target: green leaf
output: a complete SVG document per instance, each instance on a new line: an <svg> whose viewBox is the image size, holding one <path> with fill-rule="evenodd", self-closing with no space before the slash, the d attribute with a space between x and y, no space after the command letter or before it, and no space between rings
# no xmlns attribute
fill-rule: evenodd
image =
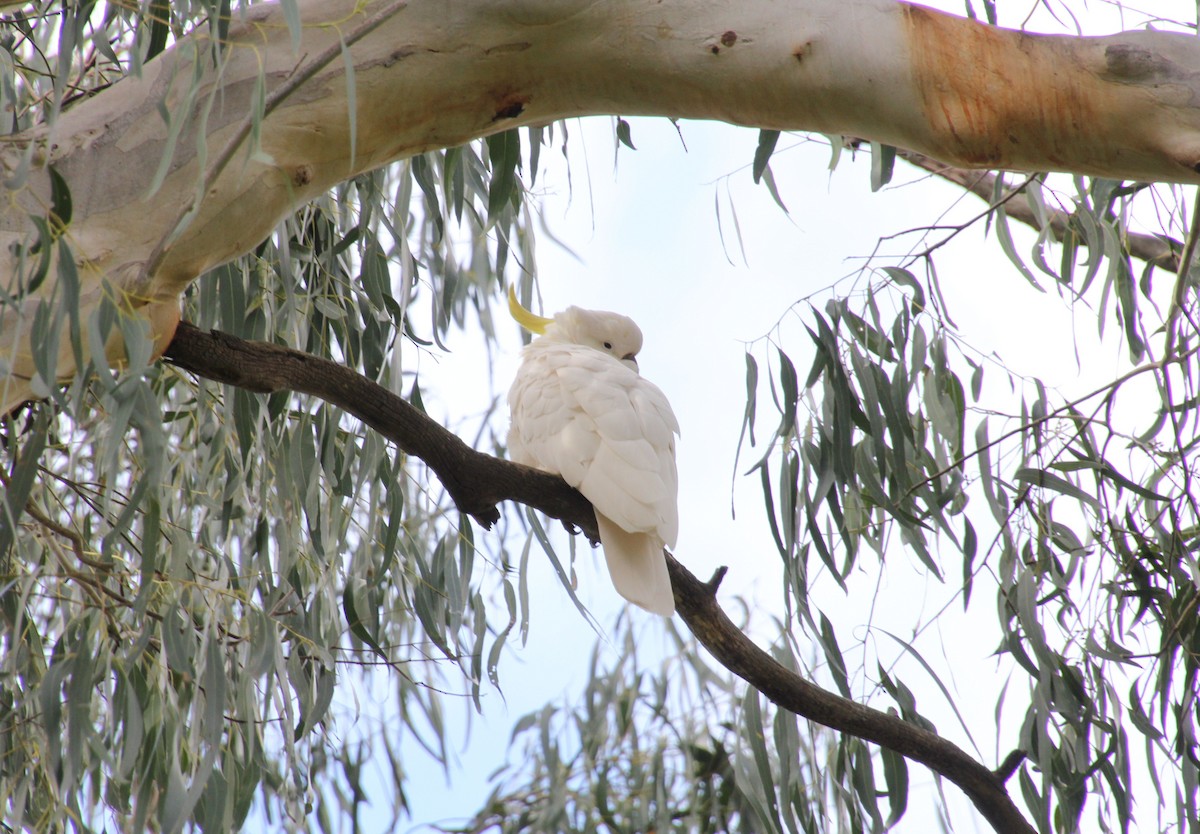
<svg viewBox="0 0 1200 834"><path fill-rule="evenodd" d="M94 620L88 616L73 623L68 632L72 652L75 656L66 690L67 728L67 753L64 765L65 770L59 789L69 793L73 791L76 783L82 781L85 769L84 762L85 735L92 727L91 705L95 686L97 658L88 649L92 642L90 630Z"/></svg>
<svg viewBox="0 0 1200 834"><path fill-rule="evenodd" d="M851 698L852 696L847 675L847 668L835 635L832 624L823 612L820 616L820 624L819 641L823 649L829 670L840 693L846 698Z"/></svg>
<svg viewBox="0 0 1200 834"><path fill-rule="evenodd" d="M410 160L410 169L414 178L420 187L426 202L426 208L434 222L436 234L433 241L435 245L441 241L444 231L440 205L429 162L426 155L417 155Z"/></svg>
<svg viewBox="0 0 1200 834"><path fill-rule="evenodd" d="M1120 486L1133 492L1143 498L1159 501L1167 502L1171 500L1169 496L1163 495L1131 480L1123 475L1106 463L1100 471L1103 476L1115 482Z"/></svg>
<svg viewBox="0 0 1200 834"><path fill-rule="evenodd" d="M511 129L488 137L486 141L491 169L491 180L488 190L488 221L489 225L495 222L501 210L517 196L519 185L516 173L520 160L520 135L518 129Z"/></svg>
<svg viewBox="0 0 1200 834"><path fill-rule="evenodd" d="M892 180L896 151L895 147L875 142L871 142L871 192L876 192Z"/></svg>
<svg viewBox="0 0 1200 834"><path fill-rule="evenodd" d="M527 139L530 148L529 155L529 166L531 185L536 184L541 150L543 144L546 140L547 126L540 125L526 126Z"/></svg>
<svg viewBox="0 0 1200 834"><path fill-rule="evenodd" d="M1049 227L1048 213L1046 208L1041 186L1045 174L1029 178L1024 190L1024 196L1034 218L1035 227L1040 231L1044 231Z"/></svg>
<svg viewBox="0 0 1200 834"><path fill-rule="evenodd" d="M370 649L386 663L391 661L375 638L366 627L361 617L358 615L353 592L355 586L352 581L347 581L342 594L342 608L348 626L352 634Z"/></svg>
<svg viewBox="0 0 1200 834"><path fill-rule="evenodd" d="M969 519L964 517L963 521L964 527L962 546L963 560L963 588L964 594L963 603L964 611L968 607L973 586L974 576L974 561L977 551L977 534Z"/></svg>
<svg viewBox="0 0 1200 834"><path fill-rule="evenodd" d="M903 816L907 807L909 781L907 767L907 761L905 757L885 747L879 747L885 782L888 790L889 809L889 815L884 824L885 829L891 829Z"/></svg>
<svg viewBox="0 0 1200 834"><path fill-rule="evenodd" d="M181 613L177 603L172 602L163 615L160 625L162 639L166 652L167 664L171 670L188 678L195 678L194 658L195 650L195 640L191 624Z"/></svg>
<svg viewBox="0 0 1200 834"><path fill-rule="evenodd" d="M414 377L413 384L410 390L410 394L408 398L409 403L423 414L427 414L421 393L418 379Z"/></svg>
<svg viewBox="0 0 1200 834"><path fill-rule="evenodd" d="M757 362L748 350L745 354L746 370L746 399L741 430L739 434L738 443L735 451L734 472L735 477L738 469L738 464L743 445L748 436L751 446L755 445L754 427L756 418L758 370Z"/></svg>
<svg viewBox="0 0 1200 834"><path fill-rule="evenodd" d="M506 580L503 584L504 597L509 616L508 622L496 637L489 651L486 664L486 671L490 683L499 689L499 680L498 669L500 657L508 636L518 621L518 608L516 592L511 583Z"/></svg>
<svg viewBox="0 0 1200 834"><path fill-rule="evenodd" d="M1033 287L1040 292L1046 292L1020 257L1016 250L1009 227L1007 214L1003 205L999 205L995 211L997 239L1003 251L1010 261Z"/></svg>
<svg viewBox="0 0 1200 834"><path fill-rule="evenodd" d="M303 22L297 0L281 0L281 7L291 40L292 51L298 53L301 48L303 33Z"/></svg>
<svg viewBox="0 0 1200 834"><path fill-rule="evenodd" d="M209 746L192 776L191 785L185 785L182 774L179 770L178 758L171 762L172 771L170 775L161 815L163 822L163 831L169 834L179 834L187 823L214 770L221 749L218 745Z"/></svg>
<svg viewBox="0 0 1200 834"><path fill-rule="evenodd" d="M844 310L842 316L847 328L859 343L870 352L887 361L894 361L895 357L892 344L885 334L881 332L859 316L848 310Z"/></svg>
<svg viewBox="0 0 1200 834"><path fill-rule="evenodd" d="M757 146L753 158L752 171L753 183L759 183L768 167L769 161L776 147L780 134L779 130L764 130L759 131Z"/></svg>
<svg viewBox="0 0 1200 834"><path fill-rule="evenodd" d="M637 150L631 139L631 132L629 123L624 118L618 118L616 128L616 135L620 143L626 146L632 150Z"/></svg>
<svg viewBox="0 0 1200 834"><path fill-rule="evenodd" d="M896 282L912 290L913 294L912 309L913 313L918 313L924 310L926 305L925 292L923 286L909 270L890 266L881 267L886 274Z"/></svg>
<svg viewBox="0 0 1200 834"><path fill-rule="evenodd" d="M1072 216L1072 219L1082 233L1083 240L1088 251L1087 266L1087 272L1077 291L1078 296L1082 297L1087 291L1098 272L1105 259L1106 244L1105 237L1101 226L1085 206L1080 205Z"/></svg>
<svg viewBox="0 0 1200 834"><path fill-rule="evenodd" d="M763 492L764 508L772 536L781 555L785 562L790 558L790 552L783 540L776 517L774 497L770 480L769 470L764 460L759 463L761 487Z"/></svg>
<svg viewBox="0 0 1200 834"><path fill-rule="evenodd" d="M526 517L530 525L532 533L550 560L556 575L575 607L588 622L595 623L594 619L579 599L576 593L574 584L562 564L545 531L543 526L532 508L526 507Z"/></svg>
<svg viewBox="0 0 1200 834"><path fill-rule="evenodd" d="M219 747L224 736L227 678L224 662L224 652L219 636L214 629L210 628L205 655L205 667L203 675L204 699L205 705L201 735L207 744Z"/></svg>
<svg viewBox="0 0 1200 834"><path fill-rule="evenodd" d="M932 667L924 658L914 645L885 629L879 629L886 635L904 647L905 651L919 663L932 681L936 684L963 729L965 736L978 753L979 749L964 717L957 708L951 693ZM902 708L911 710L911 714L905 718L932 732L936 732L936 726L930 721L916 711L915 699L911 699L911 694L901 681L895 681L895 688L887 685L892 682L888 678L885 682L885 687L901 704Z"/></svg>
<svg viewBox="0 0 1200 834"><path fill-rule="evenodd" d="M37 231L37 239L27 252L21 254L39 255L37 262L31 273L26 273L23 294L33 293L42 285L48 275L51 262L52 246L55 240L55 236L48 221L44 218L31 215L30 219Z"/></svg>
<svg viewBox="0 0 1200 834"><path fill-rule="evenodd" d="M765 169L762 175L762 180L767 187L770 195L774 201L785 214L789 214L788 208L782 200L772 170L769 165Z"/></svg>
<svg viewBox="0 0 1200 834"><path fill-rule="evenodd" d="M744 732L754 761L753 783L757 809L764 823L773 831L779 832L778 822L779 812L769 754L766 747L758 690L749 687L742 701L743 722Z"/></svg>
<svg viewBox="0 0 1200 834"><path fill-rule="evenodd" d="M56 233L61 233L71 222L73 209L70 190L65 180L52 163L46 168L51 182L51 198L50 221Z"/></svg>
<svg viewBox="0 0 1200 834"><path fill-rule="evenodd" d="M1137 297L1134 291L1134 281L1128 257L1122 253L1116 258L1117 268L1115 278L1118 300L1120 307L1119 311L1130 353L1131 362L1136 363L1141 360L1145 352L1145 346L1139 333L1140 319L1137 306Z"/></svg>
<svg viewBox="0 0 1200 834"><path fill-rule="evenodd" d="M148 12L150 27L150 37L145 56L147 62L154 58L166 48L168 37L170 33L170 5L169 0L152 0Z"/></svg>
<svg viewBox="0 0 1200 834"><path fill-rule="evenodd" d="M1086 504L1096 510L1100 510L1100 503L1096 497L1087 493L1071 482L1046 470L1029 467L1018 469L1014 477L1019 481L1030 483L1074 498Z"/></svg>
<svg viewBox="0 0 1200 834"><path fill-rule="evenodd" d="M779 378L782 389L783 400L781 404L783 415L777 432L781 437L787 435L795 428L798 399L798 381L795 368L789 357L781 349L777 351L780 366Z"/></svg>
<svg viewBox="0 0 1200 834"><path fill-rule="evenodd" d="M118 690L122 695L124 706L121 729L120 757L116 769L118 779L123 780L129 777L142 751L142 745L145 735L144 713L135 685L123 671L117 671Z"/></svg>
<svg viewBox="0 0 1200 834"><path fill-rule="evenodd" d="M32 430L21 448L16 465L10 473L7 488L3 491L2 515L0 515L0 564L9 564L10 552L16 539L17 526L25 510L33 487L39 476L39 461L45 449L49 434L50 414L47 408L38 409Z"/></svg>
<svg viewBox="0 0 1200 834"><path fill-rule="evenodd" d="M471 607L474 612L474 623L472 647L470 653L470 666L471 696L477 711L482 711L482 704L480 698L483 669L483 649L487 634L487 622L486 611L480 595L477 591L474 596L474 603Z"/></svg>
<svg viewBox="0 0 1200 834"><path fill-rule="evenodd" d="M977 427L975 436L977 452L978 471L985 496L994 518L1001 523L1007 523L1007 501L1000 484L996 480L992 469L991 456L991 446L988 434L988 420L982 419Z"/></svg>

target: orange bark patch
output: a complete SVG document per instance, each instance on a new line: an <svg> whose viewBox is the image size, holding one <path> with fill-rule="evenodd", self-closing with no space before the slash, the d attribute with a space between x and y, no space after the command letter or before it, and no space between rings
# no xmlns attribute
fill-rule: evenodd
<svg viewBox="0 0 1200 834"><path fill-rule="evenodd" d="M162 355L174 337L177 328L180 321L180 308L178 300L172 300L150 305L146 311L146 315L151 327L151 336L154 341L153 357L156 359Z"/></svg>
<svg viewBox="0 0 1200 834"><path fill-rule="evenodd" d="M302 164L293 169L292 176L292 182L295 187L302 187L307 185L313 180L313 172L312 167L306 164Z"/></svg>
<svg viewBox="0 0 1200 834"><path fill-rule="evenodd" d="M1087 142L1087 127L1094 124L1102 95L1094 75L1081 66L1080 53L1067 47L1063 39L1004 30L908 4L904 11L915 81L932 134L933 154L947 162L986 167L1022 167L1025 159L1053 160L1079 158L1079 142ZM1069 155L1060 151L1073 145Z"/></svg>
<svg viewBox="0 0 1200 834"><path fill-rule="evenodd" d="M528 100L527 96L511 93L501 97L496 107L492 120L494 122L506 119L515 118L522 113Z"/></svg>

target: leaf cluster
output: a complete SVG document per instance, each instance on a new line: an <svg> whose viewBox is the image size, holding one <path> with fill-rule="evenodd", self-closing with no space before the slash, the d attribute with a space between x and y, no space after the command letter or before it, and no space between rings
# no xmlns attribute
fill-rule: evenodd
<svg viewBox="0 0 1200 834"><path fill-rule="evenodd" d="M927 271L921 280L903 263L861 273L866 285L857 295L840 294L805 315L806 346L782 335L765 342L771 408L778 418L754 464L785 578L784 601L790 621L821 646L829 680L846 696L863 687L891 700L910 720L927 724L911 697L920 687L879 666L874 682L850 676L832 621L812 604L831 581L847 594L866 546L882 567L908 562L951 588L965 610L983 587L996 600L996 655L1024 681L1029 700L1018 730L1002 741L1027 755L1018 780L1026 805L1044 830L1075 831L1091 796L1102 827L1131 828L1135 793L1153 791L1160 799L1159 813L1192 818L1196 804L1196 611L1197 507L1195 495L1196 325L1191 315L1172 316L1148 264L1139 282L1123 241L1137 199L1169 204L1170 190L1078 179L1057 269L1045 255L1053 240L1039 177L1022 183L1035 217L1044 218L1032 248L1036 269L1052 277L1059 296L1076 309L1091 309L1099 339L1122 339L1132 363L1114 377L1070 394L1053 391L1038 378L1022 376L970 347L945 308L930 247L920 254ZM1045 291L1020 257L1004 212L1005 202L1021 195L998 187L986 218L1021 277ZM743 445L754 446L762 413L759 351L748 351ZM954 707L950 693L912 641L901 644ZM1008 685L993 692L998 717L1015 699ZM793 359L806 348L811 360L805 377ZM1113 313L1121 325L1116 335L1104 329Z"/></svg>

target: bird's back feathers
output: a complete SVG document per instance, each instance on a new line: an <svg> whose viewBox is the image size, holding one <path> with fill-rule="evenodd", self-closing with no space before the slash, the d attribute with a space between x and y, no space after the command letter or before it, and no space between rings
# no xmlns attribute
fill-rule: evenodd
<svg viewBox="0 0 1200 834"><path fill-rule="evenodd" d="M613 583L622 596L648 610L668 616L675 610L662 547L674 545L678 534L677 477L674 439L680 427L663 392L619 359L596 348L543 337L527 346L509 395L512 423L509 436L509 454L513 460L560 475L586 497L596 508L602 542Z"/></svg>

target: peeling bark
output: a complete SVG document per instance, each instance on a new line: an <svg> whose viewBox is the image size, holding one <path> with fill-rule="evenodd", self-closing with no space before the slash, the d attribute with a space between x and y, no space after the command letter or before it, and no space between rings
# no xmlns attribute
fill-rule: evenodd
<svg viewBox="0 0 1200 834"><path fill-rule="evenodd" d="M451 146L512 127L589 114L654 115L860 136L924 153L952 165L1069 171L1118 178L1200 183L1200 69L1200 45L1194 37L1160 32L1132 32L1100 38L1027 35L889 0L751 0L733 5L712 0L498 0L490 2L300 0L305 39L296 53L279 5L256 5L235 13L218 71L206 30L177 43L142 70L76 104L50 125L6 141L0 159L6 178L29 176L25 187L0 209L0 265L13 293L18 267L12 245L27 239L31 215L45 217L51 198L46 164L54 164L70 188L75 210L66 234L82 278L83 324L107 292L129 313L143 318L158 351L171 337L180 292L200 274L251 250L295 207L357 173L427 150ZM353 46L357 146L351 152L348 83L341 58L321 66L265 119L257 154L239 150L179 230L174 226L222 150L239 145L240 128L255 105L260 77L269 96L370 17L395 6L401 10ZM0 382L0 414L31 394L28 331L37 306L56 290L54 267L48 280L22 303L0 308L0 355L12 369ZM55 374L72 376L76 358L64 345ZM117 338L105 347L110 361L120 360L123 344ZM180 126L174 141L160 107ZM154 186L162 159L167 173Z"/></svg>

